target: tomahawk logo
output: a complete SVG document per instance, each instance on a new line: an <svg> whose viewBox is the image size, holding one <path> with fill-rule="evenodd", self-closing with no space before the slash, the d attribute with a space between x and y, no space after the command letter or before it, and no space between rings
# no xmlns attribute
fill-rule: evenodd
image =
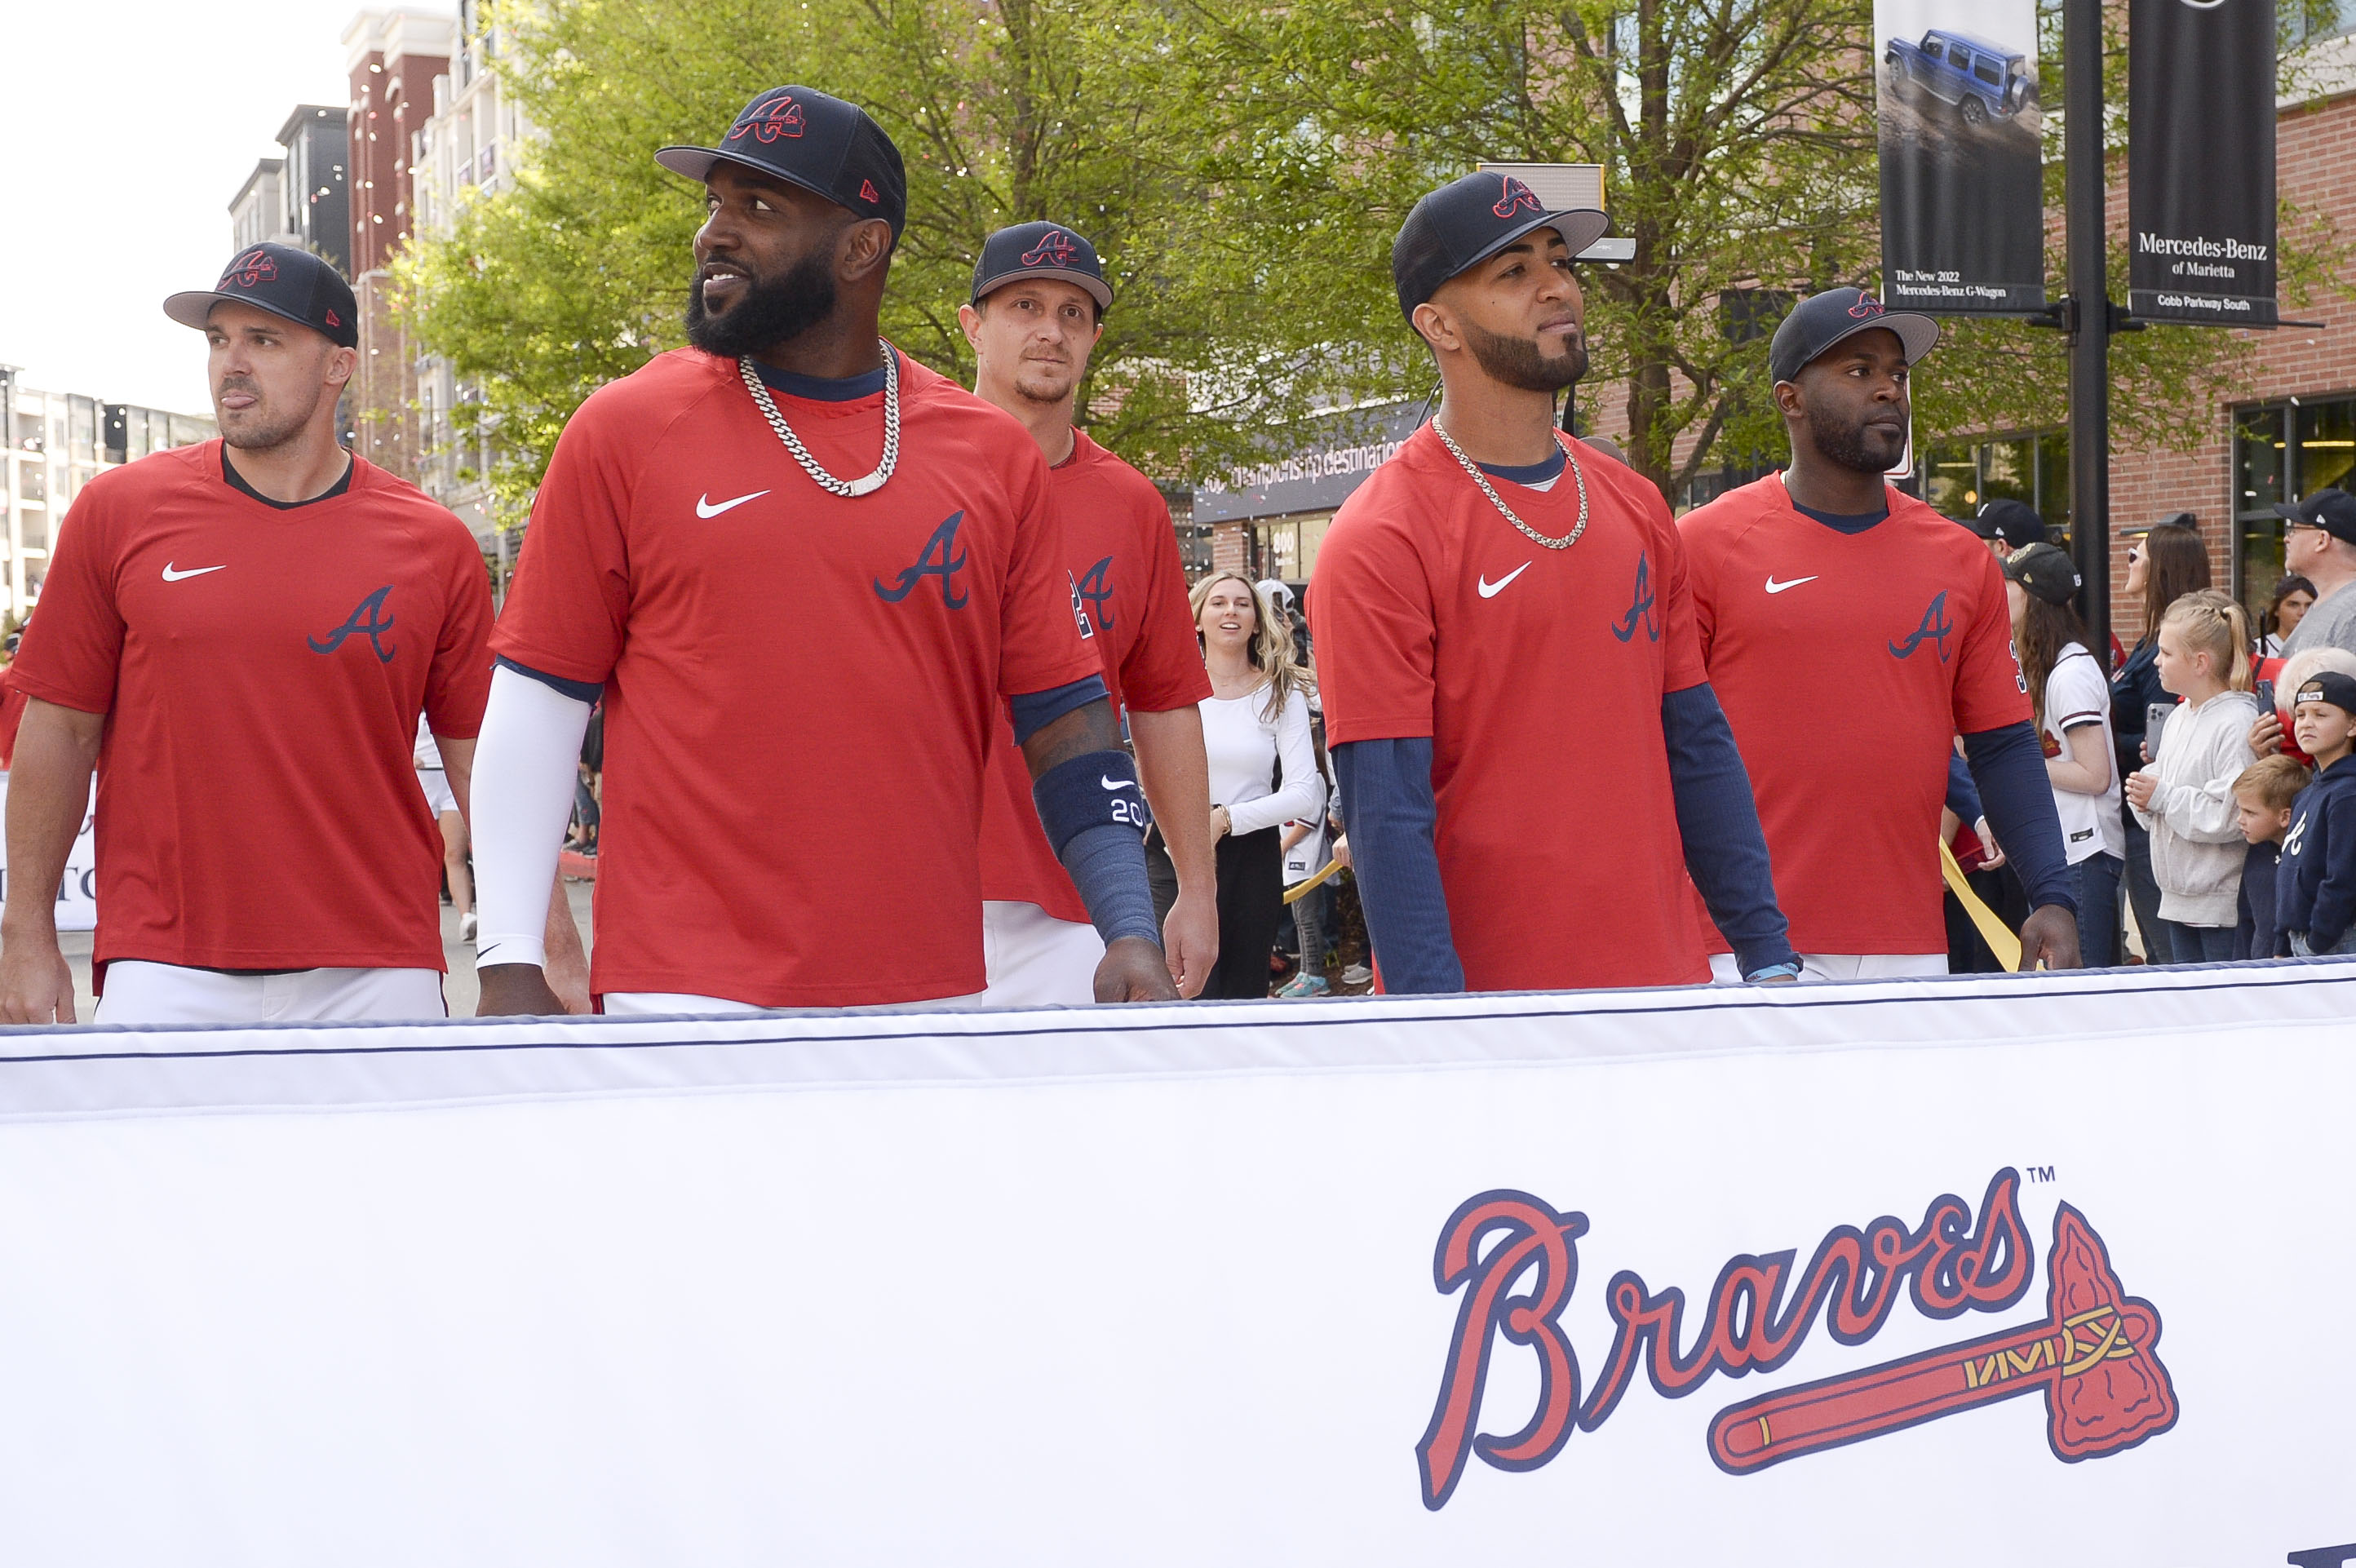
<svg viewBox="0 0 2356 1568"><path fill-rule="evenodd" d="M1511 176L1503 176L1501 198L1493 208L1493 214L1501 220L1512 218L1516 211L1525 209L1534 213L1542 213L1544 209L1537 196L1525 183Z"/></svg>
<svg viewBox="0 0 2356 1568"><path fill-rule="evenodd" d="M217 290L234 286L250 289L277 276L277 269L273 261L265 251L256 248L244 253L230 263L217 284Z"/></svg>
<svg viewBox="0 0 2356 1568"><path fill-rule="evenodd" d="M1072 236L1059 230L1053 230L1042 238L1038 244L1020 258L1021 264L1027 267L1069 268L1077 260L1077 247Z"/></svg>
<svg viewBox="0 0 2356 1568"><path fill-rule="evenodd" d="M1433 1263L1441 1294L1463 1293L1431 1420L1417 1449L1425 1506L1444 1507L1474 1455L1500 1470L1530 1471L1554 1458L1575 1431L1593 1433L1614 1411L1640 1369L1660 1396L1682 1399L1719 1372L1730 1378L1777 1370L1799 1350L1820 1316L1833 1340L1859 1346L1877 1335L1903 1292L1922 1315L1935 1319L2011 1309L2034 1283L2035 1250L2018 1211L2019 1172L2007 1167L1993 1177L1977 1211L1952 1193L1933 1199L1915 1228L1887 1215L1864 1227L1836 1226L1795 1275L1795 1250L1730 1259L1710 1289L1690 1348L1682 1331L1687 1295L1677 1287L1655 1292L1632 1270L1613 1276L1604 1302L1616 1330L1593 1389L1582 1391L1580 1361L1558 1320L1577 1284L1576 1242L1590 1228L1584 1214L1558 1211L1526 1192L1489 1191L1466 1201L1443 1228ZM1708 1426L1708 1449L1720 1469L1736 1476L2033 1391L2045 1395L2050 1450L2064 1463L2120 1453L2171 1428L2179 1412L2171 1381L2156 1355L2161 1319L2151 1303L2126 1295L2101 1237L2073 1207L2058 1208L2042 1318L1944 1348L1772 1393L1723 1410ZM1530 1419L1508 1436L1481 1430L1487 1372L1500 1342L1536 1355L1538 1390Z"/></svg>
<svg viewBox="0 0 2356 1568"><path fill-rule="evenodd" d="M733 142L749 134L765 144L783 138L799 138L807 128L804 110L787 94L778 94L753 104L733 125L727 139Z"/></svg>

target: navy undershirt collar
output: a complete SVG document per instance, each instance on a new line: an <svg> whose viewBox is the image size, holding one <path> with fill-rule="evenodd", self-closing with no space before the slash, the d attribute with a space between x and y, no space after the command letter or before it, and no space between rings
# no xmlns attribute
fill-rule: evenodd
<svg viewBox="0 0 2356 1568"><path fill-rule="evenodd" d="M886 384L886 369L881 365L874 371L852 377L835 379L812 377L773 368L756 360L750 360L760 379L768 388L803 400L823 402L851 402L882 393Z"/></svg>
<svg viewBox="0 0 2356 1568"><path fill-rule="evenodd" d="M1803 515L1834 531L1849 535L1860 534L1886 520L1890 515L1886 497L1880 507L1874 511L1858 514L1839 514L1816 510L1793 502L1794 509Z"/></svg>
<svg viewBox="0 0 2356 1568"><path fill-rule="evenodd" d="M1483 471L1491 477L1523 485L1539 485L1558 478L1565 469L1567 460L1565 452L1558 445L1549 458L1533 465L1516 467L1484 464L1478 465Z"/></svg>
<svg viewBox="0 0 2356 1568"><path fill-rule="evenodd" d="M336 482L318 495L294 501L282 501L262 494L234 468L228 456L229 446L223 442L220 454L224 481L232 488L273 510L289 510L343 496L350 490L357 465L348 456L343 473Z"/></svg>

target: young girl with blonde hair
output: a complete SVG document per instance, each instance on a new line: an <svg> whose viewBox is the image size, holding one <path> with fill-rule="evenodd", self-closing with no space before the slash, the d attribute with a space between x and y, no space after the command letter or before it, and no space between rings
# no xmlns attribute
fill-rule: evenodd
<svg viewBox="0 0 2356 1568"><path fill-rule="evenodd" d="M2158 669L2162 687L2183 700L2169 715L2150 765L2126 780L2127 800L2150 834L2152 868L2161 891L2159 934L2146 933L2152 962L2218 962L2233 959L2240 878L2246 853L2239 828L2233 783L2256 758L2247 738L2259 709L2252 690L2251 637L2245 610L2227 595L2206 589L2183 596L2169 607L2158 627Z"/></svg>

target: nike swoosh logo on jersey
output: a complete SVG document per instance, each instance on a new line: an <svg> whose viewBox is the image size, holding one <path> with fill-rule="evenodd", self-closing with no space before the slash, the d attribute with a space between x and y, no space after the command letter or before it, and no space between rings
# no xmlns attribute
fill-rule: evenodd
<svg viewBox="0 0 2356 1568"><path fill-rule="evenodd" d="M176 582L225 569L226 564L178 571L168 561L162 572L163 579L166 582Z"/></svg>
<svg viewBox="0 0 2356 1568"><path fill-rule="evenodd" d="M1526 563L1494 584L1487 581L1484 574L1479 580L1477 585L1480 596L1485 599L1493 597L1518 577L1531 563Z"/></svg>
<svg viewBox="0 0 2356 1568"><path fill-rule="evenodd" d="M1802 585L1817 580L1820 575L1808 576L1779 583L1771 575L1765 585L1766 592L1771 595L1776 595Z"/></svg>
<svg viewBox="0 0 2356 1568"><path fill-rule="evenodd" d="M698 518L706 519L715 517L744 503L771 492L765 490L744 495L715 504L710 503L707 495L700 496L696 508Z"/></svg>
<svg viewBox="0 0 2356 1568"><path fill-rule="evenodd" d="M1133 787L1130 781L1123 780L1118 781L1107 777L1100 776L1100 782L1103 789L1109 791Z"/></svg>

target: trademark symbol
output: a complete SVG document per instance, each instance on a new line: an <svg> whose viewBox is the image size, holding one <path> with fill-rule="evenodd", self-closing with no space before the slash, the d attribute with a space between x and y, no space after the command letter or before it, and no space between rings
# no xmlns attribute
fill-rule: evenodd
<svg viewBox="0 0 2356 1568"><path fill-rule="evenodd" d="M2029 1165L2025 1166L2026 1178L2031 1185L2040 1185L2051 1183L2055 1180L2054 1166L2048 1165Z"/></svg>

